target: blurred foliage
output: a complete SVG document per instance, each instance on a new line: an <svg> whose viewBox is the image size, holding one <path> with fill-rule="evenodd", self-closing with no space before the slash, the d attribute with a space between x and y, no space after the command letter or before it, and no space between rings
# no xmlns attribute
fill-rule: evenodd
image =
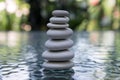
<svg viewBox="0 0 120 80"><path fill-rule="evenodd" d="M29 5L24 2L25 1L19 0L0 0L0 7L1 5L0 10L0 31L5 30L3 31L7 30L10 31L8 30L20 31L21 30L20 26L23 22L21 21L27 22L27 17L28 13L27 15L27 9L29 12ZM23 21L23 17L25 15L26 17Z"/></svg>
<svg viewBox="0 0 120 80"><path fill-rule="evenodd" d="M5 7L4 9L0 10L0 30L13 30L17 31L22 30L28 31L33 30L45 30L47 29L46 25L49 21L49 19L52 15L51 14L52 11L56 9L61 9L68 10L70 13L70 19L71 19L69 23L71 28L74 30L84 31L103 30L120 30L120 0L0 0L0 6L1 4L4 8L3 4L4 2ZM6 5L5 5L6 3L15 5L10 8L7 8L10 6ZM10 10L13 10L11 13Z"/></svg>

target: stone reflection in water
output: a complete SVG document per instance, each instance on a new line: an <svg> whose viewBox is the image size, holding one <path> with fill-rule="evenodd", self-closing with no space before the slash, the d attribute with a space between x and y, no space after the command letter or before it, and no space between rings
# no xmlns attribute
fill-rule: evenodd
<svg viewBox="0 0 120 80"><path fill-rule="evenodd" d="M44 75L43 76L41 80L75 80L71 77L75 74L74 73L73 69L63 70L48 70L44 69L43 72Z"/></svg>

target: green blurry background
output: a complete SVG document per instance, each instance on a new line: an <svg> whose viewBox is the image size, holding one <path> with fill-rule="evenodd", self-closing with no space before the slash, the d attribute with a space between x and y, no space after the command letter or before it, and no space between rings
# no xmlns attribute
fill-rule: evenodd
<svg viewBox="0 0 120 80"><path fill-rule="evenodd" d="M70 13L70 23L69 21L70 26L73 30L84 31L103 30L120 30L120 0L0 0L0 31L28 31L41 30L45 30L47 29L46 25L49 21L49 19L52 15L51 14L52 11L56 9L61 9L68 10Z"/></svg>

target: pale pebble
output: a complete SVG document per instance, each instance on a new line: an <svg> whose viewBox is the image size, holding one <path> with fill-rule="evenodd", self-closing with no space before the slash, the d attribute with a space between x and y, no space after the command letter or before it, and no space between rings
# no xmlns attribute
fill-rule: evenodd
<svg viewBox="0 0 120 80"><path fill-rule="evenodd" d="M69 12L65 10L54 10L52 13L53 16L69 16Z"/></svg>
<svg viewBox="0 0 120 80"><path fill-rule="evenodd" d="M49 38L54 39L66 39L70 37L73 33L72 29L68 28L64 28L66 29L49 29L47 32L47 36L48 34Z"/></svg>
<svg viewBox="0 0 120 80"><path fill-rule="evenodd" d="M69 48L73 46L73 41L70 39L58 40L54 40L50 39L46 41L45 46L48 50L64 50Z"/></svg>
<svg viewBox="0 0 120 80"><path fill-rule="evenodd" d="M50 23L55 23L60 24L64 24L69 22L69 18L67 17L51 17L50 19Z"/></svg>
<svg viewBox="0 0 120 80"><path fill-rule="evenodd" d="M58 28L56 29L64 28L68 28L69 26L69 24L65 23L67 24L58 24L48 23L47 26L49 28Z"/></svg>
<svg viewBox="0 0 120 80"><path fill-rule="evenodd" d="M63 61L65 62L44 62L42 66L46 69L61 69L59 70L64 69L68 69L73 67L74 65L75 64L71 61L65 61L67 62Z"/></svg>
<svg viewBox="0 0 120 80"><path fill-rule="evenodd" d="M74 53L69 50L66 50L62 51L45 51L42 55L43 58L49 61L67 61L73 58L74 57Z"/></svg>

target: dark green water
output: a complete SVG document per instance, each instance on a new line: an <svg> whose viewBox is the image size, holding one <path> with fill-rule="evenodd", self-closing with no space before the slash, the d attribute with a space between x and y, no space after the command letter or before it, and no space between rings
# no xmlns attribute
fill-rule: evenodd
<svg viewBox="0 0 120 80"><path fill-rule="evenodd" d="M75 65L71 70L75 71L73 72L65 71L63 70L59 72L55 72L43 71L43 69L41 66L42 62L43 64L43 59L41 56L42 53L45 49L44 44L47 39L45 32L32 32L28 33L22 32L0 32L0 77L1 79L0 80L120 80L120 34L119 32L108 31L104 32L74 32L74 34L72 38L74 41L74 46L70 49L74 51L75 55L75 56L72 61L76 64Z"/></svg>

